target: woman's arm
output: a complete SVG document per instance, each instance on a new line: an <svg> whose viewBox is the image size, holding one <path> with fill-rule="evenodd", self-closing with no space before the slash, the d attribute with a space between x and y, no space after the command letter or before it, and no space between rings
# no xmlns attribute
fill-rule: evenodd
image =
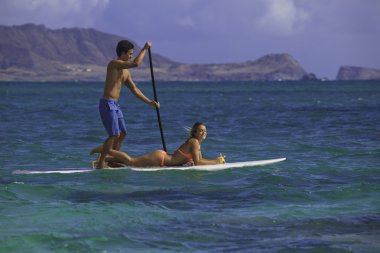
<svg viewBox="0 0 380 253"><path fill-rule="evenodd" d="M200 149L200 144L198 140L193 139L189 141L191 145L191 151L193 156L193 160L195 165L211 165L220 164L224 163L224 160L219 157L216 159L204 159L202 156Z"/></svg>

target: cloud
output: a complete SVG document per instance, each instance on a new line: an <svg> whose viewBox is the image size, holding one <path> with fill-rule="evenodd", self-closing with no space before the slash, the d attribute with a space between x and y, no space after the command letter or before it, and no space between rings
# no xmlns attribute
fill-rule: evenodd
<svg viewBox="0 0 380 253"><path fill-rule="evenodd" d="M179 23L180 26L187 27L194 27L194 23L192 18L188 16L187 17L181 18L178 23Z"/></svg>
<svg viewBox="0 0 380 253"><path fill-rule="evenodd" d="M310 17L310 14L300 8L297 8L293 0L268 0L267 12L258 21L258 28L259 28L268 32L274 33L278 35L288 35L303 29L306 22Z"/></svg>
<svg viewBox="0 0 380 253"><path fill-rule="evenodd" d="M0 3L0 22L3 24L12 24L35 23L49 24L50 27L77 26L91 26L96 18L98 13L102 11L108 4L110 0L88 0L84 1L72 0L5 0Z"/></svg>

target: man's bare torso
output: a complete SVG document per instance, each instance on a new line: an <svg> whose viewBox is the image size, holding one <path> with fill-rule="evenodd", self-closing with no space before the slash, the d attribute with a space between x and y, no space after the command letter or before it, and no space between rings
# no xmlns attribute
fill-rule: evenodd
<svg viewBox="0 0 380 253"><path fill-rule="evenodd" d="M104 99L111 99L118 100L120 96L121 89L123 84L127 79L129 75L129 73L128 69L118 69L113 65L111 60L107 67L107 72L103 96Z"/></svg>

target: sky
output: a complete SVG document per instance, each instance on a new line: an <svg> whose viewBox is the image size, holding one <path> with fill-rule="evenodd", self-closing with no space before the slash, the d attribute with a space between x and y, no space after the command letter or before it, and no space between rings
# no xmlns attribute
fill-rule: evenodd
<svg viewBox="0 0 380 253"><path fill-rule="evenodd" d="M147 40L153 43L152 51L175 61L185 63L228 63L250 61L271 53L290 53L308 72L312 72L321 78L335 79L340 66L349 65L380 69L380 0L375 0L1 0L0 5L0 25L18 25L28 23L42 24L49 28L56 29L66 27L92 28L108 33L119 35L137 42L141 47Z"/></svg>

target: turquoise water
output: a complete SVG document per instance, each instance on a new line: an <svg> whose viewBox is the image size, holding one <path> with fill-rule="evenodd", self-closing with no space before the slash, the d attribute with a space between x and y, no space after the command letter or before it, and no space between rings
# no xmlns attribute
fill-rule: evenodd
<svg viewBox="0 0 380 253"><path fill-rule="evenodd" d="M161 114L168 151L174 151L185 138L185 128L200 120L207 124L208 138L202 146L203 155L210 158L224 153L230 162L287 157L287 161L269 166L246 168L213 172L187 171L136 172L125 170L73 174L25 175L12 175L13 170L72 168L86 167L93 158L88 155L90 148L101 143L106 137L97 110L98 99L102 92L102 83L0 83L0 248L1 252L380 252L380 125L380 82L349 82L185 83L158 83L157 91L161 104ZM132 155L139 155L162 147L154 109L137 100L125 88L121 101L129 131L123 150ZM150 83L140 83L139 88L152 98Z"/></svg>

